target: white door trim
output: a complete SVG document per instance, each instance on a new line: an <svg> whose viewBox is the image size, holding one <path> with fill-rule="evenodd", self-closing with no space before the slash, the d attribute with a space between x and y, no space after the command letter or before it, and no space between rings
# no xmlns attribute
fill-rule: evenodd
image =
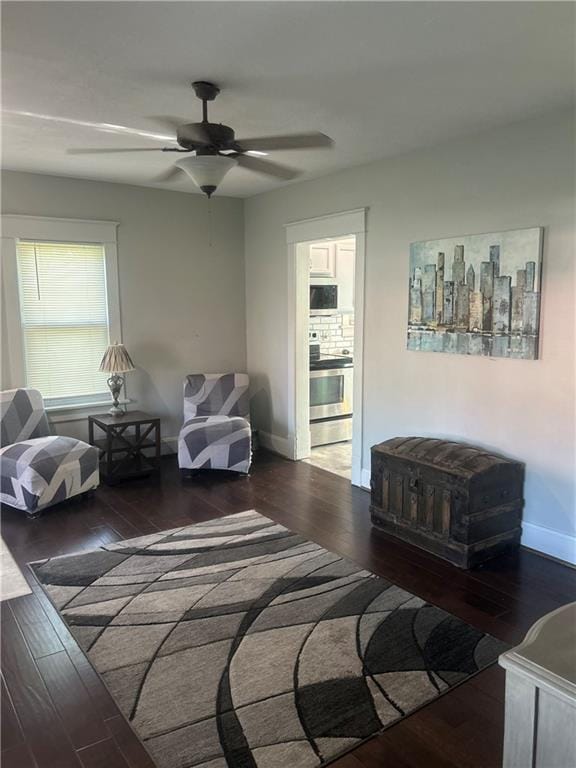
<svg viewBox="0 0 576 768"><path fill-rule="evenodd" d="M298 246L309 242L355 235L356 244L355 269L354 398L352 456L352 484L362 486L363 407L363 361L366 228L366 209L363 208L286 224L288 263L288 428L289 439L293 446L292 457L298 459L307 457L310 452L309 407L308 301L309 267L307 249Z"/></svg>
<svg viewBox="0 0 576 768"><path fill-rule="evenodd" d="M292 244L299 242L312 241L337 238L360 233L366 231L366 209L362 208L349 211L345 211L304 220L287 223L285 226L287 243Z"/></svg>

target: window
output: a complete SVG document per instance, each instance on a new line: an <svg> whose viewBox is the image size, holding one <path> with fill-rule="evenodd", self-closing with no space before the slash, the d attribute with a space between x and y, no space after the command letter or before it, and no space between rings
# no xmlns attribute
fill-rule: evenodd
<svg viewBox="0 0 576 768"><path fill-rule="evenodd" d="M101 244L57 243L20 240L17 245L18 274L21 321L27 386L39 389L45 398L87 397L106 392L106 375L98 371L100 361L109 343L109 337L104 250Z"/></svg>
<svg viewBox="0 0 576 768"><path fill-rule="evenodd" d="M3 282L5 295L11 380L11 387L25 385L40 390L48 408L72 407L108 401L107 375L98 371L101 359L110 341L120 340L115 234L115 224L106 222L84 222L76 220L35 219L31 217L5 216L2 221L4 231L18 236L3 239Z"/></svg>

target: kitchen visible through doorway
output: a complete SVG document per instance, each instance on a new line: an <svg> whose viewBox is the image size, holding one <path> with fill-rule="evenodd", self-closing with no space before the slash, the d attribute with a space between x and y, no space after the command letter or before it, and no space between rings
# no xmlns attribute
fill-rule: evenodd
<svg viewBox="0 0 576 768"><path fill-rule="evenodd" d="M354 390L354 308L356 244L354 235L335 239L327 239L306 244L309 268L308 312L309 360L309 423L311 452L307 462L351 480Z"/></svg>

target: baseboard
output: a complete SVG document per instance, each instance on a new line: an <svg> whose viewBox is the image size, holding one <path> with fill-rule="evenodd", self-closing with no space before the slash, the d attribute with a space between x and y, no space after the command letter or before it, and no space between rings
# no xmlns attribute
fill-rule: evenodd
<svg viewBox="0 0 576 768"><path fill-rule="evenodd" d="M367 490L370 490L370 485L371 473L369 469L361 469L361 487Z"/></svg>
<svg viewBox="0 0 576 768"><path fill-rule="evenodd" d="M178 452L178 436L170 436L168 437L162 437L161 442L161 455L172 455Z"/></svg>
<svg viewBox="0 0 576 768"><path fill-rule="evenodd" d="M263 430L258 430L258 437L259 445L273 452L290 459L295 460L295 448L293 439L287 437L283 437L262 431Z"/></svg>
<svg viewBox="0 0 576 768"><path fill-rule="evenodd" d="M531 523L523 522L521 544L526 547L571 564L576 566L576 538L560 532L541 526L536 525Z"/></svg>

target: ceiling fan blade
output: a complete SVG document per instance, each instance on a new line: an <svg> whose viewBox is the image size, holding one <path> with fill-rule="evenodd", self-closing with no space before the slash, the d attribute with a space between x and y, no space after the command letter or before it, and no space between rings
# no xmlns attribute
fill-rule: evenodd
<svg viewBox="0 0 576 768"><path fill-rule="evenodd" d="M238 139L237 143L243 151L256 150L264 151L271 150L284 150L314 148L325 148L333 146L334 143L332 139L323 133L315 132L316 133L284 135L242 139Z"/></svg>
<svg viewBox="0 0 576 768"><path fill-rule="evenodd" d="M159 182L170 182L174 180L183 173L182 169L175 165L163 172L154 177L153 177L152 181Z"/></svg>
<svg viewBox="0 0 576 768"><path fill-rule="evenodd" d="M289 167L251 156L243 155L238 155L234 157L236 158L238 166L263 174L286 180L290 180L300 175L301 171Z"/></svg>
<svg viewBox="0 0 576 768"><path fill-rule="evenodd" d="M99 148L68 149L66 154L75 155L104 154L113 153L136 152L147 152L149 151L158 152L163 150L159 147L148 147L142 148L107 148L109 149Z"/></svg>
<svg viewBox="0 0 576 768"><path fill-rule="evenodd" d="M172 135L161 135L157 133L137 129L122 125L103 122L98 122L84 121L71 118L19 110L10 110L4 109L2 113L39 120L59 123L89 128L106 133L135 136L164 142L169 141L175 141L175 130Z"/></svg>

